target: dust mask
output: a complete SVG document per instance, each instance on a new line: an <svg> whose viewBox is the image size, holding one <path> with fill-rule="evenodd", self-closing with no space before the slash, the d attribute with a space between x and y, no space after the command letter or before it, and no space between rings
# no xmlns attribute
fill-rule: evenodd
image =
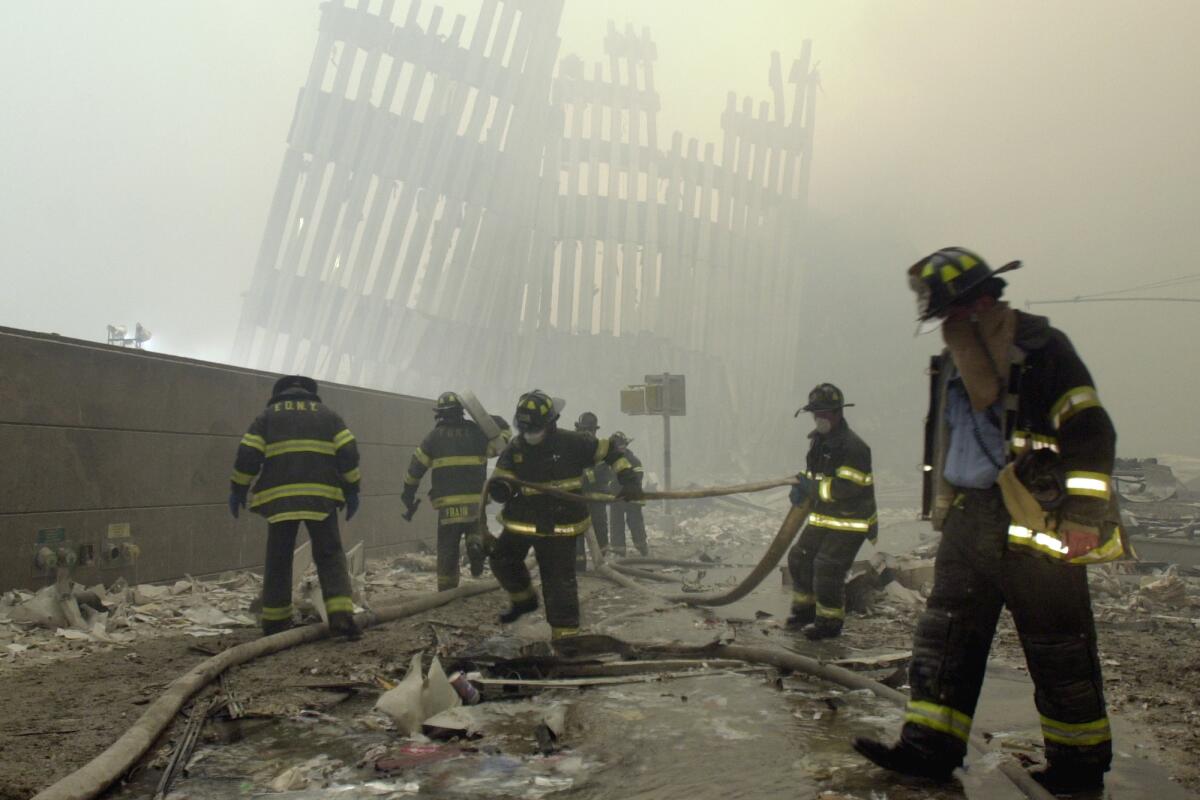
<svg viewBox="0 0 1200 800"><path fill-rule="evenodd" d="M830 433L833 428L833 422L826 418L818 417L814 419L815 425L815 430L820 434L824 435Z"/></svg>
<svg viewBox="0 0 1200 800"><path fill-rule="evenodd" d="M546 430L544 430L526 432L522 434L524 440L531 445L540 445L546 436Z"/></svg>

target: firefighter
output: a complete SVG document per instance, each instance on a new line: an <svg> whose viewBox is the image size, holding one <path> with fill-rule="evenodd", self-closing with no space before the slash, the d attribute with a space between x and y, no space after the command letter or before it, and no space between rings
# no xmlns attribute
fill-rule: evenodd
<svg viewBox="0 0 1200 800"><path fill-rule="evenodd" d="M265 410L257 416L240 442L231 479L230 510L235 519L247 503L251 482L255 482L248 507L268 520L261 621L264 636L288 629L292 622L292 557L301 520L306 524L331 632L355 640L361 635L353 616L352 585L337 523L337 510L344 506L348 522L358 510L360 485L359 455L354 437L339 415L321 401L315 380L294 374L277 380Z"/></svg>
<svg viewBox="0 0 1200 800"><path fill-rule="evenodd" d="M490 560L492 571L511 598L511 608L500 615L500 623L510 623L539 607L525 559L530 547L534 549L540 572L552 640L579 633L580 616L574 559L576 542L590 527L590 516L585 501L571 501L517 488L502 478L547 484L569 491L582 489L584 471L604 463L615 468L622 499L636 499L641 496L636 474L628 463L617 467L622 457L611 445L609 439L557 429L558 412L554 401L542 391L535 390L520 396L514 422L518 433L499 458L490 483L490 497L505 506L499 516L502 531L492 549Z"/></svg>
<svg viewBox="0 0 1200 800"><path fill-rule="evenodd" d="M437 587L439 591L455 588L460 583L460 543L465 537L468 563L472 576L479 577L483 573L486 555L477 524L482 490L486 477L488 457L493 456L487 436L477 423L465 418L462 400L453 392L444 392L438 398L434 407L435 426L415 451L410 461L401 498L411 519L418 504L415 494L426 471L431 470L431 503L438 514L437 543ZM508 427L508 423L500 419L502 434Z"/></svg>
<svg viewBox="0 0 1200 800"><path fill-rule="evenodd" d="M636 549L643 556L649 555L643 513L644 500L621 501L610 503L610 541L612 550L616 555L626 556L625 528L627 523ZM618 430L610 436L611 447L622 456L616 463L616 468L621 469L626 461L632 470L640 487L645 473L640 461L628 447L633 440Z"/></svg>
<svg viewBox="0 0 1200 800"><path fill-rule="evenodd" d="M798 474L799 483L791 490L791 503L799 506L809 499L814 503L804 531L787 557L793 584L793 598L787 628L802 630L808 639L817 640L836 637L842 632L845 615L845 578L865 538L875 543L878 529L870 449L862 439L851 430L845 419L843 409L854 404L846 404L841 390L829 383L822 383L809 392L807 404L795 413L808 412L813 415L815 428L809 435L810 444L806 459L806 471Z"/></svg>
<svg viewBox="0 0 1200 800"><path fill-rule="evenodd" d="M611 494L618 489L612 470L605 463L585 470L583 489L584 493L596 493ZM603 551L607 551L609 547L608 511L603 503L588 503L589 514L598 543ZM584 411L574 423L575 431L597 438L599 429L598 418L594 412ZM587 553L583 537L577 538L576 565L577 570L582 571L586 569Z"/></svg>
<svg viewBox="0 0 1200 800"><path fill-rule="evenodd" d="M891 747L870 739L856 739L855 749L880 766L902 773L945 779L962 763L998 617L1005 605L1011 612L1035 687L1035 702L1040 714L1047 765L1032 776L1053 794L1100 789L1113 754L1085 566L1118 558L1124 549L1110 483L1116 435L1087 369L1066 336L1044 318L1013 310L1001 298L1006 282L998 275L1021 266L1015 261L994 272L978 255L956 246L936 251L908 271L923 321L939 319L946 350L934 360L926 440L924 515L943 533L936 556L934 587L916 628L909 677L912 692L899 742Z"/></svg>

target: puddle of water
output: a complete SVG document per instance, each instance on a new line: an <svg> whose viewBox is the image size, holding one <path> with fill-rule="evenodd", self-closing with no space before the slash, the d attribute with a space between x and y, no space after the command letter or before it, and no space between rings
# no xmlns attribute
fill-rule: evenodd
<svg viewBox="0 0 1200 800"><path fill-rule="evenodd" d="M862 769L862 762L847 745L854 734L874 734L897 725L899 712L871 697L844 692L836 712L826 700L836 694L797 681L782 692L759 676L730 674L571 692L549 692L531 701L487 704L484 738L463 744L418 743L372 728L368 697L349 702L336 710L337 716L281 720L248 732L242 741L201 749L170 795L174 800L213 800L230 797L319 798L537 798L549 796L587 800L603 798L755 798L779 796L815 796L833 777ZM537 754L533 730L551 704L567 705L566 749L550 757ZM145 776L143 785L132 785L117 797L145 797L153 793L152 776ZM398 768L388 773L376 772L375 762L386 754L399 757ZM307 786L285 780L296 773L313 776Z"/></svg>

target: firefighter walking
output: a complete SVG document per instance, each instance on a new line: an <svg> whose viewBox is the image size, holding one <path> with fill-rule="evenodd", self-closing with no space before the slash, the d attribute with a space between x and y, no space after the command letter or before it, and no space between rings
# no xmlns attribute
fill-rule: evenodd
<svg viewBox="0 0 1200 800"><path fill-rule="evenodd" d="M790 629L803 631L807 638L814 640L836 637L842 632L845 616L845 578L864 540L876 541L878 528L870 447L849 428L843 409L854 405L845 403L843 392L832 384L822 382L809 393L807 405L795 413L807 412L813 415L815 428L809 435L810 444L806 459L806 470L797 476L799 482L791 491L791 501L795 506L811 500L813 505L804 530L787 558L793 585L791 612L786 624Z"/></svg>
<svg viewBox="0 0 1200 800"><path fill-rule="evenodd" d="M267 406L252 423L238 446L228 506L235 519L248 502L252 511L265 517L268 522L261 623L264 636L280 632L292 625L292 559L300 523L306 523L331 632L355 639L361 634L353 616L352 585L337 523L337 511L345 505L347 522L357 513L361 483L356 439L338 414L321 402L316 381L295 374L278 379Z"/></svg>
<svg viewBox="0 0 1200 800"><path fill-rule="evenodd" d="M645 500L619 500L609 504L609 520L610 548L614 555L625 556L627 552L626 543L626 526L628 525L634 547L643 556L648 555L648 549L643 512ZM644 470L640 460L628 447L632 440L621 431L615 431L610 438L611 446L621 457L616 463L615 468L621 470L627 464L634 474L638 487L641 488L644 475Z"/></svg>
<svg viewBox="0 0 1200 800"><path fill-rule="evenodd" d="M620 497L636 500L641 494L634 471L627 463L618 467L622 456L610 446L609 439L557 429L558 412L552 399L537 389L520 397L514 421L518 433L499 458L490 483L490 497L505 505L498 516L503 529L492 550L490 561L493 572L510 597L511 607L499 616L501 623L510 623L540 606L524 559L532 546L538 563L552 640L579 633L580 615L574 560L577 541L590 527L590 517L586 502L567 500L513 486L503 478L550 485L565 491L580 491L585 470L604 464L614 467L621 486Z"/></svg>
<svg viewBox="0 0 1200 800"><path fill-rule="evenodd" d="M457 587L460 579L461 542L465 539L469 567L473 577L482 576L486 557L477 524L489 457L494 456L487 436L477 423L465 418L462 401L455 392L444 392L437 399L434 409L435 425L415 451L408 466L402 498L410 519L418 507L416 492L426 471L431 471L431 498L433 507L438 513L437 545L437 587L439 591Z"/></svg>
<svg viewBox="0 0 1200 800"><path fill-rule="evenodd" d="M1117 558L1124 552L1110 482L1116 434L1088 371L1066 336L1042 318L1011 309L1001 298L1006 282L997 275L1021 266L1015 261L994 272L978 255L958 247L942 249L914 265L908 273L924 320L939 319L946 350L934 361L927 434L925 514L941 532L932 593L916 627L909 677L912 692L899 742L891 747L871 739L856 739L855 748L878 765L902 773L945 779L962 763L999 613L1007 605L1022 643L1041 720L1047 766L1032 774L1049 792L1062 793L1100 789L1113 754L1085 566Z"/></svg>
<svg viewBox="0 0 1200 800"><path fill-rule="evenodd" d="M590 494L595 493L608 494L617 491L616 481L611 468L607 464L601 463L585 470L583 480L582 492ZM608 510L604 503L591 502L587 504L594 533L602 551L608 551L610 544L609 537ZM599 426L597 414L586 410L578 418L574 424L575 431L595 438L599 437ZM576 558L576 568L581 571L586 570L587 554L583 536L577 539Z"/></svg>

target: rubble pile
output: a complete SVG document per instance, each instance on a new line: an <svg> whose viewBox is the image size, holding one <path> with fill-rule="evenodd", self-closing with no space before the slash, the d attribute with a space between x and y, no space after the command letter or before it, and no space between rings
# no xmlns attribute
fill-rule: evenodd
<svg viewBox="0 0 1200 800"><path fill-rule="evenodd" d="M1141 562L1118 562L1089 569L1089 582L1093 597L1093 605L1098 621L1117 622L1140 618L1169 623L1185 623L1200 628L1200 575L1195 568L1182 569L1176 565L1158 565Z"/></svg>
<svg viewBox="0 0 1200 800"><path fill-rule="evenodd" d="M134 646L138 641L169 636L187 636L199 639L226 635L240 628L256 628L262 585L261 575L251 572L236 572L205 579L189 577L167 584L129 584L121 577L107 587L101 584L89 587L74 583L71 598L60 598L53 584L38 591L11 590L0 596L0 671L6 666L34 666L82 656L105 648ZM356 602L365 606L369 597L400 592L424 593L434 588L435 557L419 553L406 553L390 560L364 563L354 576ZM319 589L310 558L306 563L297 555L295 601L305 620L319 620Z"/></svg>

